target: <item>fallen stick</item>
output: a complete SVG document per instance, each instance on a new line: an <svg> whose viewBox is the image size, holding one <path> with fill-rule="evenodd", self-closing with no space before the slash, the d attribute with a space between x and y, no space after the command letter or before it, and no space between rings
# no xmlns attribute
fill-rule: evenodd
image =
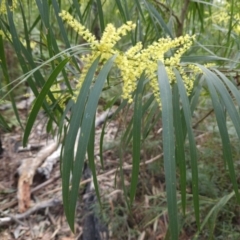
<svg viewBox="0 0 240 240"><path fill-rule="evenodd" d="M33 213L37 211L45 208L50 207L56 206L62 204L62 199L53 199L49 200L38 203L31 208L29 209L25 212L21 214L12 215L1 213L3 214L7 216L8 217L0 218L0 226L6 225L7 224L13 221L17 222L18 223L22 224L22 222L20 222L20 220L25 218L32 214Z"/></svg>
<svg viewBox="0 0 240 240"><path fill-rule="evenodd" d="M21 165L18 170L19 175L18 186L18 208L20 213L24 212L28 209L30 205L31 185L36 171L41 174L45 176L46 179L48 179L53 168L53 167L60 158L61 150L61 145L59 145L57 141L53 141L51 144L41 149L35 158L29 158L23 160ZM96 117L95 123L95 127L97 127L104 123L105 120L113 115L114 110L108 110L103 112L100 116ZM39 167L45 159L46 160L43 165Z"/></svg>
<svg viewBox="0 0 240 240"><path fill-rule="evenodd" d="M37 186L31 190L31 194L41 189L54 181L59 179L60 177L60 175L48 180ZM119 168L116 168L104 173L97 176L97 179L100 180L105 177L118 171ZM145 162L140 163L140 166L146 165L151 163L157 160L163 156L163 154L160 154L153 158L148 160ZM6 204L2 207L1 206L0 211L3 211L7 209L16 205L17 204L17 200L15 200L11 202ZM63 188L59 187L61 188L57 188L42 195L42 197L49 193L53 193L61 190ZM92 179L87 179L80 182L80 186L90 182L91 180ZM132 165L126 165L128 166L123 166L123 170L127 170L132 168Z"/></svg>
<svg viewBox="0 0 240 240"><path fill-rule="evenodd" d="M5 214L8 217L0 218L0 226L7 224L13 221L14 221L20 224L23 224L20 220L41 209L48 207L54 206L56 205L53 204L55 200L59 205L62 201L61 199L53 199L37 204L28 210L24 213L15 215L9 215ZM56 178L51 179L32 189L31 193L33 193L37 191L43 187L47 185L60 178L60 176L54 177ZM107 176L112 174L118 171L119 168L116 168L97 176L97 179L100 180ZM144 162L140 163L140 166L145 166L143 165L149 164L157 160L163 156L163 154L160 154L155 157ZM8 204L8 206L1 208L0 212L3 213L4 210L17 204L17 200ZM80 186L81 185L88 183L92 181L92 179L88 179L80 182ZM132 168L132 165L123 166L124 171ZM58 191L59 191L63 188L59 187L61 188L54 189L53 191L49 191L47 194ZM43 193L42 197L45 195Z"/></svg>
<svg viewBox="0 0 240 240"><path fill-rule="evenodd" d="M42 166L37 169L37 172L42 175L47 179L51 178L50 177L51 172L54 166L60 158L61 150L61 145L59 145L58 149L49 156L46 159L42 165ZM100 116L96 117L95 124L95 128L98 127L103 124L106 119L111 117L114 113L114 110L106 110L108 111L104 111ZM79 133L78 132L78 136L77 139L79 137ZM75 143L75 149L77 145ZM79 131L80 133L80 130Z"/></svg>
<svg viewBox="0 0 240 240"><path fill-rule="evenodd" d="M101 180L105 177L112 174L116 173L119 169L120 168L115 168L111 170L109 170L109 171L99 175L97 175L97 180ZM148 164L152 163L159 159L164 155L162 154L160 154L156 156L155 157L148 160L144 162L140 163L140 166L144 166ZM62 190L62 187L58 187L58 188L52 190L47 192L40 196L43 197L48 194L51 194ZM92 179L90 178L85 180L84 180L80 182L79 186L81 186L92 181ZM122 167L123 170L127 170L132 169L132 165L127 165Z"/></svg>
<svg viewBox="0 0 240 240"><path fill-rule="evenodd" d="M61 146L62 145L58 146L57 150L53 152L50 156L48 156L42 165L37 170L38 173L42 175L47 179L51 178L50 177L50 175L54 166L60 158L61 152Z"/></svg>
<svg viewBox="0 0 240 240"><path fill-rule="evenodd" d="M46 186L59 179L62 176L58 175L60 176L57 176L48 180L37 186L31 190L31 194L36 192ZM14 200L5 204L0 208L0 212L12 207L14 207L18 203L17 199Z"/></svg>
<svg viewBox="0 0 240 240"><path fill-rule="evenodd" d="M58 145L57 141L53 142L42 150L40 150L35 158L28 158L23 160L21 165L18 170L19 175L18 184L18 192L17 196L18 200L18 208L20 213L24 212L25 211L29 208L30 204L30 196L31 190L30 190L36 170L45 159L52 153L57 149Z"/></svg>
<svg viewBox="0 0 240 240"><path fill-rule="evenodd" d="M42 148L43 147L45 146L41 144L29 144L25 147L18 147L17 152L23 152L32 151L36 151Z"/></svg>

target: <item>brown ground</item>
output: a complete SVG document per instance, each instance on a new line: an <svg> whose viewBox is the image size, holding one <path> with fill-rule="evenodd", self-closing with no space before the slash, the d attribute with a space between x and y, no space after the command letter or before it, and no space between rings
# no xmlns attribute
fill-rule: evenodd
<svg viewBox="0 0 240 240"><path fill-rule="evenodd" d="M63 207L61 202L56 202L55 206L43 208L19 220L14 220L6 224L0 224L0 240L18 239L22 240L39 239L57 239L66 240L75 239L75 235L71 232L65 219ZM19 178L18 174L18 170L22 160L30 157L34 157L39 150L33 151L35 150L20 152L18 151L21 146L21 141L22 133L20 129L16 129L11 133L7 133L1 134L1 138L4 150L3 154L1 155L0 162L0 219L10 216L14 217L19 213L18 200L18 182ZM59 164L56 164L51 174L50 179L44 179L44 177L36 174L30 190L34 192L31 195L31 200L29 209L32 209L34 206L43 204L44 202L54 198L61 199L61 182L59 174ZM48 139L45 133L41 132L40 123L37 129L36 127L29 143L41 146L46 144ZM80 233L81 229L77 225L76 234ZM40 186L39 190L35 189Z"/></svg>
<svg viewBox="0 0 240 240"><path fill-rule="evenodd" d="M63 206L61 202L61 182L59 170L59 161L54 167L48 180L39 174L35 174L33 182L29 191L31 191L31 197L30 206L26 209L25 214L30 209L47 203L51 205L50 208L46 206L29 214L25 218L17 219L15 218L19 212L18 182L19 178L18 169L23 159L36 156L37 153L47 145L51 139L49 135L45 133L45 119L42 114L38 120L29 139L29 143L36 147L29 151L20 151L21 147L22 132L20 128L13 128L12 133L2 133L1 138L4 151L0 159L0 239L4 240L17 239L21 240L56 239L62 240L81 239L83 228L83 203L82 199L83 191L83 187L80 188L79 202L77 208L77 214L75 230L75 235L71 232L65 218L64 213ZM151 171L151 163L155 164L160 157L154 158L155 155L151 156L143 154L143 158L147 164L143 164L135 202L132 210L132 214L128 215L126 206L121 189L121 184L118 176L119 168L118 169L119 160L113 143L118 141L116 137L121 127L118 122L113 122L106 129L106 138L108 139L105 143L106 151L104 152L105 170L98 170L100 190L105 203L107 204L106 211L111 236L110 239L155 239L159 240L164 239L167 229L168 222L166 211L160 210L160 215L156 211L156 205L166 210L166 200L164 179L164 175L156 175L156 171ZM131 170L131 156L126 153L124 166L125 182L126 186L129 185ZM192 232L187 232L183 231L181 235L181 239L191 239ZM1 223L1 219L11 217L12 221L5 224ZM97 140L101 133L101 128L96 129ZM26 113L24 109L22 112L22 118L26 118ZM100 166L99 158L96 158L98 163ZM96 146L95 152L99 151ZM152 168L157 167L153 165Z"/></svg>

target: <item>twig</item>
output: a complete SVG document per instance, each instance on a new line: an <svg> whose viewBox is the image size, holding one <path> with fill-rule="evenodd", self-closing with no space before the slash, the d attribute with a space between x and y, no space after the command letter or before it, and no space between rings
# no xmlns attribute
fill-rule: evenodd
<svg viewBox="0 0 240 240"><path fill-rule="evenodd" d="M210 114L214 112L214 109L211 109L210 111L199 120L193 125L194 130L195 129L195 127L196 129L199 124L200 123L206 119ZM240 82L237 81L236 84L237 88L238 87L240 86ZM232 96L231 92L232 91L228 90L228 93ZM222 69L219 71L224 72L224 70Z"/></svg>
<svg viewBox="0 0 240 240"><path fill-rule="evenodd" d="M25 147L19 147L17 151L20 152L32 151L36 151L42 148L43 147L45 146L41 144L40 145L38 144L39 145L30 144Z"/></svg>
<svg viewBox="0 0 240 240"><path fill-rule="evenodd" d="M50 200L44 201L40 203L36 204L36 205L29 209L25 212L21 214L17 214L13 216L14 215L8 215L8 217L0 218L0 226L5 225L13 221L14 221L18 223L20 222L18 221L27 217L33 213L39 210L44 209L48 207L51 207L56 206L62 204L62 200L60 199L52 199Z"/></svg>
<svg viewBox="0 0 240 240"><path fill-rule="evenodd" d="M41 166L37 170L38 173L44 176L45 176L46 179L49 179L50 177L50 175L55 164L56 164L60 157L61 153L61 145L59 145L56 151L55 151L50 155L49 155Z"/></svg>
<svg viewBox="0 0 240 240"><path fill-rule="evenodd" d="M57 228L51 236L50 240L51 239L55 239L55 237L61 228L60 227L59 225Z"/></svg>
<svg viewBox="0 0 240 240"><path fill-rule="evenodd" d="M7 217L0 218L0 226L4 225L12 221L13 221L19 224L19 225L26 226L27 226L27 224L21 221L14 216L9 214L3 213L5 212L0 211L2 215L6 216Z"/></svg>
<svg viewBox="0 0 240 240"><path fill-rule="evenodd" d="M60 178L60 174L59 176L57 176L53 178L48 180L37 186L31 190L31 194L36 192L46 186L59 179ZM0 212L5 210L11 207L15 207L13 206L17 205L18 201L17 200L13 200L13 201L6 204L0 208Z"/></svg>
<svg viewBox="0 0 240 240"><path fill-rule="evenodd" d="M57 180L62 176L59 175L55 177L46 181L32 189L31 192L31 194L39 190L48 185Z"/></svg>
<svg viewBox="0 0 240 240"><path fill-rule="evenodd" d="M117 168L113 169L105 173L101 174L97 176L97 179L100 180L104 179L104 177L105 177L112 174L116 173L119 169L120 168ZM163 156L163 154L160 154L155 157L151 159L144 162L140 163L140 166L144 166L148 164L152 163L157 160ZM61 190L62 188L63 187L58 187L60 188L57 188L53 190L43 194L41 197L43 197L48 194L51 193L57 192ZM93 180L90 178L85 180L84 180L80 182L80 186L90 182ZM132 165L126 165L128 166L123 166L122 168L123 170L127 170L132 169Z"/></svg>
<svg viewBox="0 0 240 240"><path fill-rule="evenodd" d="M177 37L178 37L182 36L183 32L184 21L185 21L186 16L187 12L190 2L190 0L185 0L184 3L183 7L181 11L180 20L180 24L178 24L177 33Z"/></svg>
<svg viewBox="0 0 240 240"><path fill-rule="evenodd" d="M180 19L182 26L183 24L184 23L188 8L189 4L190 4L190 0L185 0L184 3L181 13Z"/></svg>
<svg viewBox="0 0 240 240"><path fill-rule="evenodd" d="M193 129L197 128L197 127L199 124L200 123L206 119L209 115L211 115L212 112L213 114L214 109L211 109L209 112L200 119L193 125Z"/></svg>
<svg viewBox="0 0 240 240"><path fill-rule="evenodd" d="M60 157L61 153L61 145L59 145L58 149L48 156L42 165L37 170L38 173L42 175L47 179L49 178L52 170L55 164L56 164ZM111 117L114 113L116 111L112 110L106 110L108 111L104 111L101 115L96 117L95 124L95 128L98 127L103 124L106 119ZM75 145L75 150L77 146L77 144L76 143ZM78 135L77 139L78 139L80 131L80 129ZM77 143L78 141L75 142Z"/></svg>
<svg viewBox="0 0 240 240"><path fill-rule="evenodd" d="M170 12L171 15L176 19L177 27L176 26L177 32L177 37L182 36L183 32L183 28L185 19L187 13L188 7L190 3L190 0L185 0L184 3L183 7L182 8L180 17L178 16L177 15L173 10L163 3L156 0L155 1L156 5L157 4L166 10L166 11Z"/></svg>
<svg viewBox="0 0 240 240"><path fill-rule="evenodd" d="M116 168L107 172L97 176L98 180L101 180L101 178L105 178L104 177L114 173L118 171L119 169L120 168ZM160 154L155 157L149 160L148 160L145 162L140 163L140 166L144 166L153 162L157 160L163 156L163 154ZM128 166L123 166L122 168L123 170L127 170L132 169L133 166L131 165L126 165ZM86 183L91 181L91 179L86 179L88 180L81 181L80 185L82 185Z"/></svg>
<svg viewBox="0 0 240 240"><path fill-rule="evenodd" d="M30 198L30 193L31 193L35 192L51 183L60 178L60 175L47 181L36 187L30 191L30 187L32 179L34 175L36 168L39 164L39 162L42 162L48 155L49 157L49 152L53 152L54 154L54 149L56 149L57 145L57 143L52 143L52 145L48 146L49 147L43 149L38 153L36 158L34 159L26 159L19 169L19 174L23 176L23 173L27 174L27 178L29 182L28 188L26 189L29 189L28 193L24 192L27 194L21 194L25 196L25 200L26 200L27 195L29 200ZM110 117L114 114L115 110L110 110L112 111L107 111L103 112L100 116L96 118L95 125L97 127L101 125L106 119ZM1 209L2 211L9 208L14 206L18 203L17 200L15 200L11 202L4 205ZM31 167L31 164L35 165L33 166L35 167ZM59 158L60 156L60 151L59 153ZM26 182L24 185L25 185L26 188ZM29 202L31 201L27 201L25 202Z"/></svg>
<svg viewBox="0 0 240 240"><path fill-rule="evenodd" d="M30 205L30 194L31 190L30 190L33 179L34 176L36 171L39 166L44 160L45 159L57 149L58 145L57 141L56 141L54 142L53 142L49 145L44 148L44 149L40 150L35 158L30 158L24 159L21 165L18 170L19 174L18 187L18 192L17 196L18 198L18 202L19 212L23 212L27 210Z"/></svg>
<svg viewBox="0 0 240 240"><path fill-rule="evenodd" d="M181 25L181 22L179 18L172 9L171 9L163 3L156 0L155 1L155 3L159 5L167 11L170 12L173 17L175 17L176 20L178 25Z"/></svg>

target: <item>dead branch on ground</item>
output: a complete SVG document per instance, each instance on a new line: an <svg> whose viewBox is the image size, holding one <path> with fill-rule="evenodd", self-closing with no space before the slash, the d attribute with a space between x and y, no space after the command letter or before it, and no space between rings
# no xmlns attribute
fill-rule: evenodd
<svg viewBox="0 0 240 240"><path fill-rule="evenodd" d="M3 212L0 213L7 216L6 217L0 218L0 226L2 226L8 224L13 221L19 223L19 224L23 224L23 222L19 221L42 209L48 208L49 207L53 207L62 204L62 199L54 199L56 198L52 199L38 203L31 208L29 209L25 212L21 214L11 215L10 214L6 214Z"/></svg>

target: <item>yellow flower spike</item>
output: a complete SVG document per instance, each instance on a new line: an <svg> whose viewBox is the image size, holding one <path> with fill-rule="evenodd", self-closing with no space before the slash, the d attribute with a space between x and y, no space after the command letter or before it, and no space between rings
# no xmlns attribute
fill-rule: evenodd
<svg viewBox="0 0 240 240"><path fill-rule="evenodd" d="M112 24L108 24L106 27L104 32L100 41L100 44L108 43L109 44L113 44L113 45L117 42L115 41L116 39L119 40L119 38L117 38L116 29Z"/></svg>
<svg viewBox="0 0 240 240"><path fill-rule="evenodd" d="M117 34L120 36L124 36L128 33L127 32L132 30L135 29L136 25L137 24L134 24L130 21L128 21L127 24L122 25L121 27L117 29Z"/></svg>
<svg viewBox="0 0 240 240"><path fill-rule="evenodd" d="M6 5L7 3L9 6L10 11L15 11L13 10L17 9L17 0L12 0L12 4L10 6L9 1L7 0L2 0L0 4L0 14L7 14L7 10Z"/></svg>
<svg viewBox="0 0 240 240"><path fill-rule="evenodd" d="M0 35L1 35L3 40L8 40L8 39L12 40L12 38L10 34L9 33L5 33L7 34L7 37L1 29L0 31Z"/></svg>
<svg viewBox="0 0 240 240"><path fill-rule="evenodd" d="M133 58L131 59L137 58L137 55L136 54L140 51L142 50L142 44L143 43L139 42L134 46L130 48L130 49L126 51L126 56L128 56L129 58Z"/></svg>
<svg viewBox="0 0 240 240"><path fill-rule="evenodd" d="M83 39L92 44L95 45L96 41L96 39L94 35L87 29L82 25L67 12L68 11L63 10L59 15L62 19L68 23L68 25L72 27L77 33L83 37Z"/></svg>
<svg viewBox="0 0 240 240"><path fill-rule="evenodd" d="M158 60L162 61L165 65L170 84L175 83L175 75L172 68L177 68L181 75L188 93L191 92L193 85L193 76L199 73L200 69L192 65L188 65L182 66L180 63L181 57L190 47L195 37L188 35L173 39L167 38L161 38L156 42L144 49L141 42L138 43L124 52L119 51L115 46L118 41L130 31L131 31L137 26L130 21L116 29L111 23L107 25L100 41L96 40L94 36L83 26L74 19L70 14L65 11L59 14L79 35L80 35L89 43L92 51L90 54L82 57L84 65L79 82L77 85L77 91L81 87L89 68L96 57L101 55L99 71L101 67L111 56L116 55L115 64L120 71L123 83L122 90L122 98L128 100L129 104L133 101L132 94L136 88L138 80L143 72L149 80L149 84L155 97L157 102L161 105L159 93L159 89L157 75L157 62ZM164 55L171 49L174 53L171 57L165 59ZM193 72L186 74L184 70L185 68L189 69Z"/></svg>

